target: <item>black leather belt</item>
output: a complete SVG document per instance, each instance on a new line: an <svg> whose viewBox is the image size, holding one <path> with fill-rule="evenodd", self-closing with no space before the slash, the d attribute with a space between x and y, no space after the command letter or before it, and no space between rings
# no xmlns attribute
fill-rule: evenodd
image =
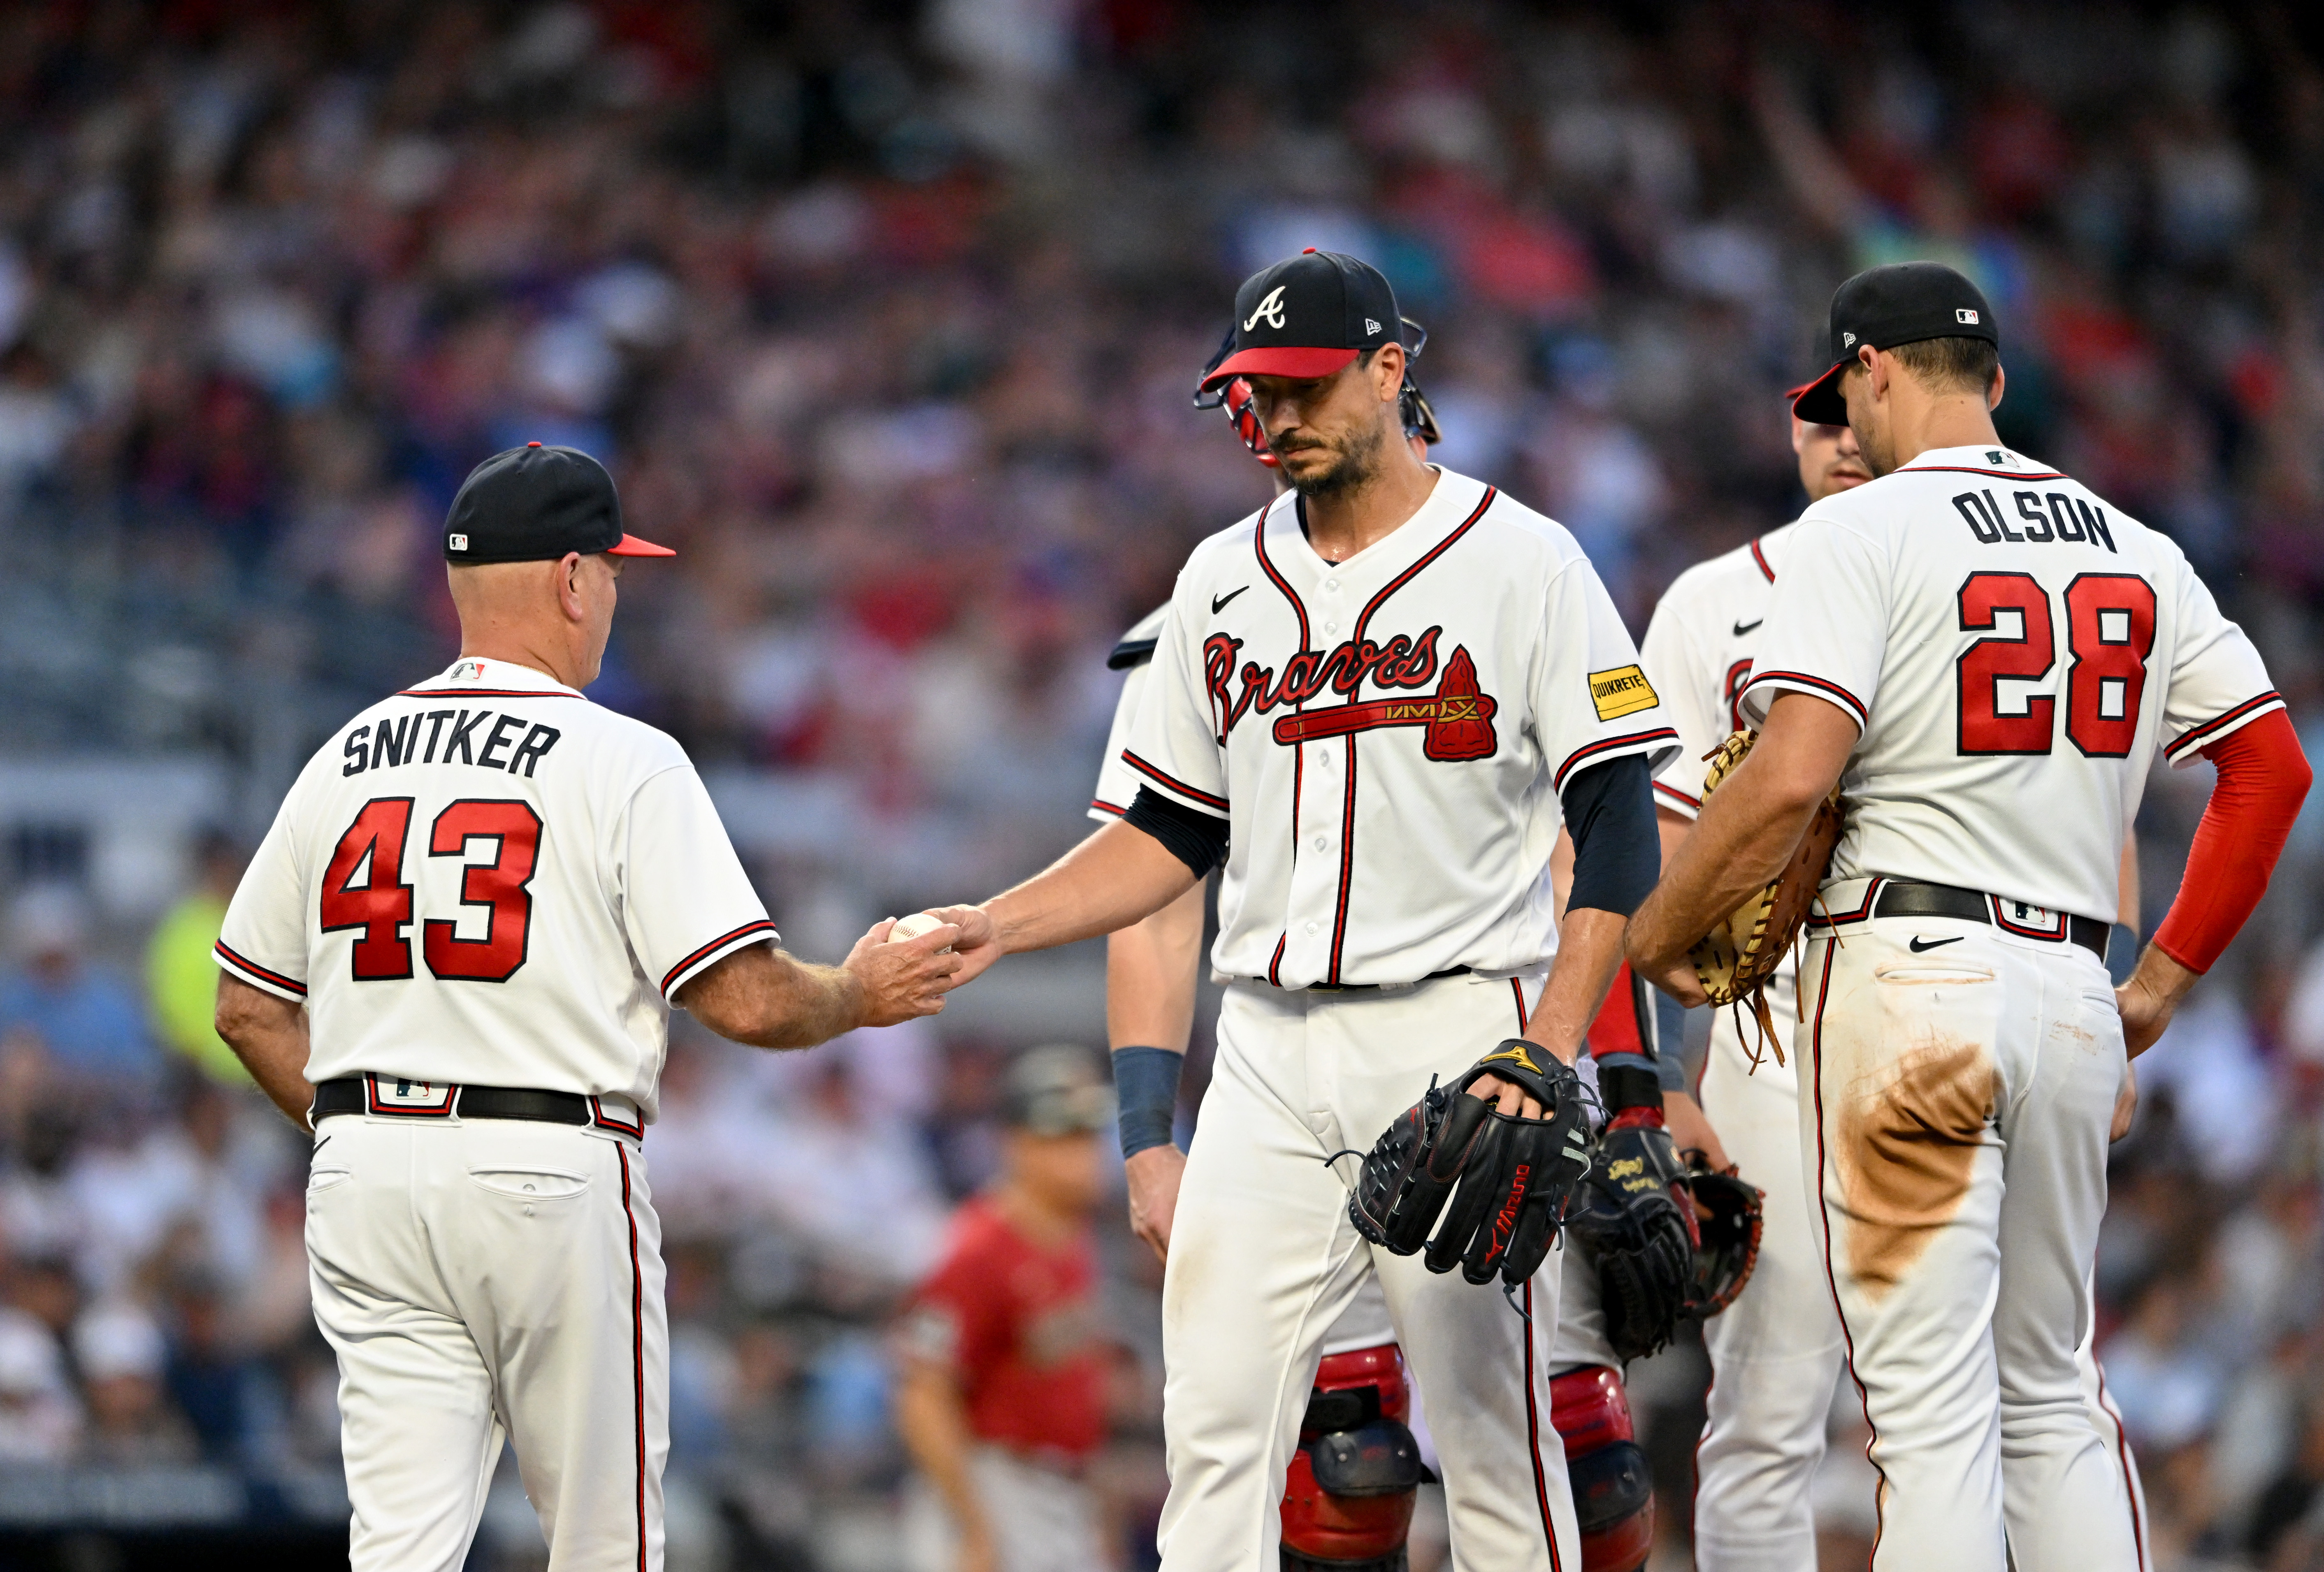
<svg viewBox="0 0 2324 1572"><path fill-rule="evenodd" d="M1308 985L1305 989L1291 989L1283 991L1308 991L1330 993L1344 993L1379 991L1388 988L1417 986L1417 983L1399 984L1338 984L1316 983ZM1423 982L1471 974L1472 968L1463 965L1432 972L1417 981ZM1250 979L1274 987L1262 978Z"/></svg>
<svg viewBox="0 0 2324 1572"><path fill-rule="evenodd" d="M2022 937L2077 944L2104 961L2111 925L2091 918L2034 908L2025 904L1960 887L1883 878L1877 880L1868 913L1858 912L1853 920L1868 915L1881 917L1942 917L1985 924Z"/></svg>
<svg viewBox="0 0 2324 1572"><path fill-rule="evenodd" d="M556 1090L421 1082L387 1075L369 1074L329 1080L316 1085L309 1123L337 1115L374 1115L415 1118L505 1119L607 1128L641 1138L643 1124L622 1117L620 1110L609 1110L598 1098Z"/></svg>

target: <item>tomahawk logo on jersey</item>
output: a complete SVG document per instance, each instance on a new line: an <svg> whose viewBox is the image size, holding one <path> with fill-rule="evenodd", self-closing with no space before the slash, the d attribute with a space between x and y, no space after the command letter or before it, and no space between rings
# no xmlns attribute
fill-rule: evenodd
<svg viewBox="0 0 2324 1572"><path fill-rule="evenodd" d="M224 969L253 986L310 1007L312 1081L372 1071L438 1089L467 1083L626 1096L650 1118L667 1031L666 997L726 953L777 937L685 752L664 733L606 710L540 673L507 662L465 658L441 676L364 710L312 758L286 799L232 902L216 954Z"/></svg>
<svg viewBox="0 0 2324 1572"><path fill-rule="evenodd" d="M1840 784L1849 813L1831 878L1879 875L1977 888L2033 909L2034 926L2059 926L2059 912L2109 922L2116 913L2120 850L2156 749L2175 764L2281 703L2248 638L2223 615L2175 544L2111 508L2070 477L2003 448L1931 449L1883 478L1812 505L1789 542L1741 712L1755 724L1779 691L1810 692L1843 709L1864 729Z"/></svg>
<svg viewBox="0 0 2324 1572"><path fill-rule="evenodd" d="M1537 966L1557 946L1547 866L1559 825L1558 791L1576 770L1631 752L1660 764L1675 737L1609 597L1566 530L1479 482L1444 472L1423 509L1401 529L1342 564L1327 563L1308 546L1296 492L1198 547L1182 574L1154 654L1154 678L1120 757L1141 785L1231 823L1214 961L1221 970L1286 988L1407 982L1459 966L1492 973Z"/></svg>

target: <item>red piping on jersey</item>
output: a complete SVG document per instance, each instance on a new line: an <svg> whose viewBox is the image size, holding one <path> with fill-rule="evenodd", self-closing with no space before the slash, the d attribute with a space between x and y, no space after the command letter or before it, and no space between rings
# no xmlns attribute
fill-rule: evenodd
<svg viewBox="0 0 2324 1572"><path fill-rule="evenodd" d="M1868 724L1868 707L1845 688L1824 678L1794 671L1772 670L1755 673L1745 687L1745 693L1762 683L1777 680L1803 685L1820 693L1827 694L1839 699L1857 715L1860 728Z"/></svg>
<svg viewBox="0 0 2324 1572"><path fill-rule="evenodd" d="M1691 796L1661 781L1657 780L1653 783L1655 789L1690 809L1700 810L1701 801L1698 797Z"/></svg>
<svg viewBox="0 0 2324 1572"><path fill-rule="evenodd" d="M1756 538L1748 543L1749 553L1769 584L1775 582L1775 573L1764 553L1760 539Z"/></svg>
<svg viewBox="0 0 2324 1572"><path fill-rule="evenodd" d="M1808 925L1812 928L1828 928L1838 924L1866 920L1870 916L1878 890L1885 880L1885 876L1875 876L1869 881L1856 909L1850 912L1835 914L1828 911L1819 916L1812 913Z"/></svg>
<svg viewBox="0 0 2324 1572"><path fill-rule="evenodd" d="M1268 965L1268 980L1271 985L1278 988L1282 986L1279 974L1281 962L1287 942L1287 928L1279 937L1277 945Z"/></svg>
<svg viewBox="0 0 2324 1572"><path fill-rule="evenodd" d="M2175 763L2181 754L2191 749L2200 750L2206 739L2239 720L2271 704L2280 705L2283 703L2279 693L2270 691L2247 700L2209 721L2190 730L2163 749L2164 757Z"/></svg>
<svg viewBox="0 0 2324 1572"><path fill-rule="evenodd" d="M1341 859L1327 982L1340 983L1352 875L1354 827L1359 749L1352 733L1347 740ZM1360 651L1370 618L1390 597L1445 553L1480 520L1498 497L1497 488L1488 485L1471 513L1443 538L1375 594L1356 619L1349 641ZM1351 706L1360 701L1361 682L1350 689L1347 703ZM1295 857L1297 832L1295 823Z"/></svg>
<svg viewBox="0 0 2324 1572"><path fill-rule="evenodd" d="M1541 1453L1539 1407L1536 1396L1532 1283L1528 1278L1523 1287L1524 1312L1520 1328L1525 1348L1523 1364L1529 1454L1532 1464L1538 1509L1554 1572L1563 1572Z"/></svg>
<svg viewBox="0 0 2324 1572"><path fill-rule="evenodd" d="M1510 980L1516 1005L1519 1034L1525 1031L1528 1023L1528 1016L1522 989L1521 980L1513 976Z"/></svg>
<svg viewBox="0 0 2324 1572"><path fill-rule="evenodd" d="M2107 1395L2103 1368L2093 1355L2092 1363L2097 1377L2098 1407L2112 1420L2117 1437L2117 1461L2123 1478L2136 1558L2137 1572L2149 1572L2150 1566L2141 1520L2140 1499L2141 1495L2130 1443L2123 1420Z"/></svg>
<svg viewBox="0 0 2324 1572"><path fill-rule="evenodd" d="M593 1095L587 1098L595 1126L608 1129L641 1140L644 1131L642 1117L634 1125L623 1122L607 1112L600 1097Z"/></svg>
<svg viewBox="0 0 2324 1572"><path fill-rule="evenodd" d="M1816 1203L1824 1215L1823 1255L1828 1282L1848 1353L1847 1367L1852 1383L1857 1385L1869 1435L1866 1446L1866 1457L1881 1481L1876 1491L1876 1531L1873 1554L1867 1564L1876 1566L1879 1540L1885 1531L1885 1498L1890 1485L1884 1469L1874 1454L1878 1432L1869 1412L1868 1389L1858 1374L1852 1338L1838 1290L1831 1257L1831 1230L1829 1204L1824 1198L1823 1176L1828 1160L1824 1139L1824 1117L1821 1080L1821 1031L1833 961L1840 946L1826 939L1826 955L1812 1020L1811 1042L1818 1157L1814 1185Z"/></svg>
<svg viewBox="0 0 2324 1572"><path fill-rule="evenodd" d="M1225 813L1229 808L1228 800L1194 788L1154 767L1126 748L1121 756L1124 761L1169 790Z"/></svg>
<svg viewBox="0 0 2324 1572"><path fill-rule="evenodd" d="M1905 465L1892 473L1963 473L2005 479L2040 482L2066 480L2071 478L2060 472L2026 473L1964 465Z"/></svg>
<svg viewBox="0 0 2324 1572"><path fill-rule="evenodd" d="M1093 808L1120 817L1125 817L1128 810L1124 807L1112 804L1102 799L1093 798L1089 805Z"/></svg>
<svg viewBox="0 0 2324 1572"><path fill-rule="evenodd" d="M1650 731L1600 740L1578 749L1568 757L1553 777L1553 789L1562 790L1563 781L1577 764L1609 751L1642 743L1678 740L1674 729L1664 727Z"/></svg>
<svg viewBox="0 0 2324 1572"><path fill-rule="evenodd" d="M615 1149L622 1177L622 1197L629 1236L629 1252L632 1266L633 1387L637 1482L636 1486L636 1511L638 1535L637 1572L648 1572L647 1467L648 1462L642 1271L637 1225L632 1200L632 1177L626 1152L617 1142Z"/></svg>
<svg viewBox="0 0 2324 1572"><path fill-rule="evenodd" d="M213 945L214 954L235 970L246 973L253 978L303 997L309 991L305 984L259 966L232 951L221 939Z"/></svg>
<svg viewBox="0 0 2324 1572"><path fill-rule="evenodd" d="M523 689L440 688L422 688L401 691L394 696L502 697L584 699L585 695L571 692Z"/></svg>
<svg viewBox="0 0 2324 1572"><path fill-rule="evenodd" d="M1254 549L1260 569L1287 600L1298 621L1300 655L1307 652L1310 640L1309 627L1303 602L1271 562L1263 541L1268 517L1263 513L1254 532ZM1301 812L1304 794L1304 749L1296 745L1293 749L1295 774L1291 808L1291 854L1295 872L1298 860ZM1269 973L1269 981L1280 987L1277 972L1287 937L1287 927L1280 939ZM1304 712L1304 699L1294 708ZM1304 505L1295 501L1295 510Z"/></svg>
<svg viewBox="0 0 2324 1572"><path fill-rule="evenodd" d="M742 925L701 946L670 969L662 980L661 991L667 996L677 980L691 969L722 949L761 933L771 934L776 933L776 925L770 920L761 919Z"/></svg>

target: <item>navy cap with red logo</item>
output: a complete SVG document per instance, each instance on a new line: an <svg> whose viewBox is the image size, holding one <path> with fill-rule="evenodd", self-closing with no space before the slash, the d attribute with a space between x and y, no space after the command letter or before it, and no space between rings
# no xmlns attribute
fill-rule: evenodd
<svg viewBox="0 0 2324 1572"><path fill-rule="evenodd" d="M574 448L531 442L489 457L470 472L455 498L446 519L445 554L447 563L473 565L559 559L569 552L633 556L674 556L672 549L624 534L619 497L611 475L596 459Z"/></svg>
<svg viewBox="0 0 2324 1572"><path fill-rule="evenodd" d="M1333 374L1366 352L1404 340L1405 331L1392 287L1378 270L1356 257L1310 249L1250 276L1237 290L1232 352L1206 372L1202 386L1206 389L1241 377L1268 375L1310 380Z"/></svg>
<svg viewBox="0 0 2324 1572"><path fill-rule="evenodd" d="M1832 425L1848 425L1847 407L1838 389L1840 379L1864 345L1885 350L1941 337L1978 338L1998 345L2000 337L1991 308L1975 284L1952 268L1932 261L1885 265L1862 271L1841 283L1831 299L1829 322L1831 362L1829 371L1794 392L1793 411L1801 420Z"/></svg>

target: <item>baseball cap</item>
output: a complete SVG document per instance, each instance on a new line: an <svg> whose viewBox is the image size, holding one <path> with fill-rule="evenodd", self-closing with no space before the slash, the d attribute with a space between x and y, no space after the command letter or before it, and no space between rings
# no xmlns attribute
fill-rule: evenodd
<svg viewBox="0 0 2324 1572"><path fill-rule="evenodd" d="M1240 377L1273 375L1304 379L1328 376L1354 361L1360 354L1404 340L1405 330L1391 285L1377 269L1352 256L1311 248L1250 276L1237 290L1232 352L1210 368L1201 382L1204 389Z"/></svg>
<svg viewBox="0 0 2324 1572"><path fill-rule="evenodd" d="M1117 1113L1113 1090L1099 1071L1089 1051L1071 1044L1052 1044L1030 1049L1014 1058L1004 1073L1001 1091L1001 1117L1006 1125L1044 1136L1098 1131L1112 1126Z"/></svg>
<svg viewBox="0 0 2324 1572"><path fill-rule="evenodd" d="M558 559L569 552L631 556L674 556L675 551L623 533L620 501L611 475L596 459L574 448L531 442L493 455L472 470L455 497L446 520L445 554L447 563L473 565Z"/></svg>
<svg viewBox="0 0 2324 1572"><path fill-rule="evenodd" d="M1848 424L1847 407L1838 390L1840 378L1864 344L1884 350L1940 337L1972 337L1999 345L1997 326L1990 306L1974 283L1951 268L1932 261L1879 266L1856 274L1840 284L1830 303L1831 369L1796 391L1792 410L1802 420L1834 425Z"/></svg>

